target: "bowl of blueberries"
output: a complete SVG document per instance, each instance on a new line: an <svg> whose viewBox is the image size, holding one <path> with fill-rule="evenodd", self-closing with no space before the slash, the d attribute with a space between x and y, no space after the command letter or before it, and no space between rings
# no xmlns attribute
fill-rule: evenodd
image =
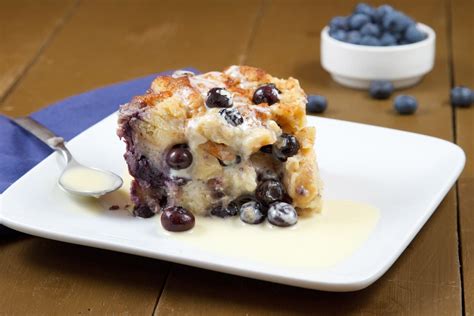
<svg viewBox="0 0 474 316"><path fill-rule="evenodd" d="M412 18L388 5L373 7L364 3L359 3L355 8L352 14L348 16L337 16L331 19L330 23L321 32L321 63L324 69L329 72L335 81L345 86L362 89L367 89L373 80L389 80L395 88L402 88L412 86L419 82L433 67L435 55L435 42L436 36L434 30L425 24L415 22Z"/></svg>

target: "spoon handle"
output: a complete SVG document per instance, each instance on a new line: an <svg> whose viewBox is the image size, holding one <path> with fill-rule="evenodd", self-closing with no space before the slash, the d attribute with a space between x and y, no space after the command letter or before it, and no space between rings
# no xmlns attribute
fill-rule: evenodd
<svg viewBox="0 0 474 316"><path fill-rule="evenodd" d="M13 121L20 126L35 136L51 148L59 152L63 156L67 163L71 162L73 159L71 154L65 145L63 138L56 135L46 127L35 120L29 117L21 117L17 118L13 118Z"/></svg>

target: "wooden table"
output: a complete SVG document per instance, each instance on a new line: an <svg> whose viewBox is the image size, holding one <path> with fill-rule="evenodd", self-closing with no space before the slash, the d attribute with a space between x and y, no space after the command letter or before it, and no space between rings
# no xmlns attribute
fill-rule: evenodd
<svg viewBox="0 0 474 316"><path fill-rule="evenodd" d="M63 243L24 235L0 239L0 313L21 315L120 314L142 315L175 313L181 315L311 314L316 315L353 314L474 315L474 160L474 109L453 109L449 104L449 90L454 85L463 84L474 88L474 0L400 0L395 6L434 28L437 33L437 52L435 68L419 85L403 92L417 96L421 106L416 115L401 117L391 110L391 101L374 101L366 93L343 88L333 82L319 64L319 32L332 16L349 12L356 1L323 0L319 1L158 1L2 0L0 4L0 114L24 115L59 99L107 84L165 70L193 66L203 71L218 69L236 63L256 65L278 76L299 78L306 92L327 95L330 105L324 116L418 132L458 143L466 152L468 160L463 174L417 237L389 271L378 281L367 289L352 293L326 293L263 282L135 256Z"/></svg>

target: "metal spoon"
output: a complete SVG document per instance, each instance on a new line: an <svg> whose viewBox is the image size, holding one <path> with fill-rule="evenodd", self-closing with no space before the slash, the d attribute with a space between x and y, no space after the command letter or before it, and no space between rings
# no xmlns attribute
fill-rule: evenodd
<svg viewBox="0 0 474 316"><path fill-rule="evenodd" d="M38 122L28 117L21 117L19 118L14 118L13 121L62 155L66 162L66 166L62 172L58 180L58 185L65 191L69 193L81 196L89 196L98 197L117 190L123 185L123 179L114 173L101 169L88 167L81 164L75 160L69 150L67 149L63 138L55 135L54 133Z"/></svg>

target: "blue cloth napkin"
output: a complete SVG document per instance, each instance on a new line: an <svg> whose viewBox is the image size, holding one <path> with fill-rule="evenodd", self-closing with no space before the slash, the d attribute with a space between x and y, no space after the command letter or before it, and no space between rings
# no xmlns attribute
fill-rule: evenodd
<svg viewBox="0 0 474 316"><path fill-rule="evenodd" d="M58 135L68 140L117 110L119 105L126 103L134 96L142 94L149 88L152 81L156 76L169 74L173 72L171 71L140 78L104 87L65 99L32 114L30 116L47 127ZM7 118L0 115L0 194L4 191L15 181L50 154L52 150L35 137L22 129ZM0 225L0 235L12 231ZM196 73L195 69L185 68Z"/></svg>

